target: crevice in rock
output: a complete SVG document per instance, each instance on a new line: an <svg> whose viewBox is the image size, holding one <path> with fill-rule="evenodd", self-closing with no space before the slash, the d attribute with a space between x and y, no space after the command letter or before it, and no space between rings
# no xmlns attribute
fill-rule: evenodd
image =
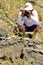
<svg viewBox="0 0 43 65"><path fill-rule="evenodd" d="M21 59L25 58L24 57L23 49L21 50L20 59Z"/></svg>
<svg viewBox="0 0 43 65"><path fill-rule="evenodd" d="M42 55L43 55L43 52L38 52Z"/></svg>
<svg viewBox="0 0 43 65"><path fill-rule="evenodd" d="M20 58L21 59L25 58L24 57L24 53L21 53Z"/></svg>

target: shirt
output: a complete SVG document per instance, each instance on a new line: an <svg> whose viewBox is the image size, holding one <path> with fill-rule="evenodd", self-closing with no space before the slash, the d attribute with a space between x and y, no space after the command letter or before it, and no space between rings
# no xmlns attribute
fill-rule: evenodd
<svg viewBox="0 0 43 65"><path fill-rule="evenodd" d="M23 25L25 22L26 26L30 27L28 26L36 25L40 25L39 19L38 18L38 14L36 10L35 9L32 11L32 15L28 18L27 16L22 17L21 14L22 12L20 10L18 17L18 23L17 21L18 25Z"/></svg>

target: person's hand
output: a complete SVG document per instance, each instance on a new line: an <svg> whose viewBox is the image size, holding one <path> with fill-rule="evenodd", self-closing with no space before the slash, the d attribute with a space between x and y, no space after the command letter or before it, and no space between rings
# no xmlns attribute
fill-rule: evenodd
<svg viewBox="0 0 43 65"><path fill-rule="evenodd" d="M29 12L28 16L30 17L32 15L31 11L27 11Z"/></svg>
<svg viewBox="0 0 43 65"><path fill-rule="evenodd" d="M24 17L25 11L23 9L22 12L21 16Z"/></svg>

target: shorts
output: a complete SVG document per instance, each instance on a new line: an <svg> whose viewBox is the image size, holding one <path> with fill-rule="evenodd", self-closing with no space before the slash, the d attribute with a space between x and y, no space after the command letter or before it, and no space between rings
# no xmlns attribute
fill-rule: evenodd
<svg viewBox="0 0 43 65"><path fill-rule="evenodd" d="M26 32L32 32L37 28L35 27L39 26L41 25L36 25L38 24L34 25L30 26L31 27L26 26L26 24L24 24L25 26Z"/></svg>

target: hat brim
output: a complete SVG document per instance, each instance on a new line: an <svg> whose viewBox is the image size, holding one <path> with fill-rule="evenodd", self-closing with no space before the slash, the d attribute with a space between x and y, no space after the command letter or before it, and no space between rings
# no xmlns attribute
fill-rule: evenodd
<svg viewBox="0 0 43 65"><path fill-rule="evenodd" d="M34 9L31 7L28 7L24 8L24 10L28 11Z"/></svg>

